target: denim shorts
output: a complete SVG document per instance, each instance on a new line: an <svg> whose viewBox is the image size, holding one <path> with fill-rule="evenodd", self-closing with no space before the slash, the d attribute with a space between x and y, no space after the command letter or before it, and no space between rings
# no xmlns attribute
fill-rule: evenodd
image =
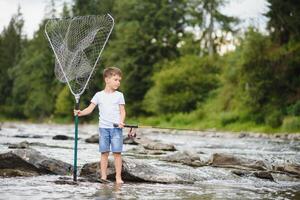
<svg viewBox="0 0 300 200"><path fill-rule="evenodd" d="M99 128L100 135L99 136L99 152L110 152L110 150L113 152L122 152L123 144L123 138L122 129L120 128Z"/></svg>

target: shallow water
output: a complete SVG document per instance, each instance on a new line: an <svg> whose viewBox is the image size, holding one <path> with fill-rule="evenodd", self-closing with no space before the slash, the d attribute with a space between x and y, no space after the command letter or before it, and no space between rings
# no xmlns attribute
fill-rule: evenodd
<svg viewBox="0 0 300 200"><path fill-rule="evenodd" d="M251 177L239 177L232 174L229 169L221 168L206 167L194 168L178 164L172 164L157 160L158 156L151 156L143 161L164 169L168 169L169 171L189 173L191 177L197 176L198 181L193 184L164 184L142 183L133 183L127 182L121 186L115 185L114 183L106 184L85 182L81 182L77 185L60 185L54 183L60 176L48 175L33 177L0 178L0 199L109 199L300 199L300 179L291 178L285 175L274 174L275 182ZM148 138L159 140L163 142L175 144L177 149L182 150L191 150L199 153L201 159L206 159L213 153L228 153L263 160L268 164L289 162L300 163L300 141L296 141L277 139L222 137L204 137L200 134L186 133L172 134L144 131ZM8 148L8 143L18 143L25 140L29 142L39 142L57 147L48 147L32 146L46 156L55 158L73 164L73 140L52 140L53 136L59 134L73 136L73 125L19 124L4 124L0 133L0 153L11 151ZM85 143L84 140L92 135L97 133L97 125L80 125L79 130L79 138L78 165L81 166L85 163L99 161L98 145ZM29 135L30 138L23 138L13 137L16 135ZM135 155L124 152L124 157L131 157ZM125 145L125 151L135 146ZM41 136L41 138L32 138L34 136Z"/></svg>

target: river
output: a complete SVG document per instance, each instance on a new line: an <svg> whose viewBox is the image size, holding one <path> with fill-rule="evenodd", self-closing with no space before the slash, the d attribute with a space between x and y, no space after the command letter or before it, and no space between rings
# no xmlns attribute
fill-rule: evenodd
<svg viewBox="0 0 300 200"><path fill-rule="evenodd" d="M191 176L199 176L201 181L197 181L192 184L173 184L139 183L126 182L120 186L113 183L105 184L86 182L81 182L77 185L61 185L53 183L61 176L53 175L48 175L28 177L0 178L0 199L70 199L175 199L300 199L300 179L294 178L281 174L273 174L275 182L254 177L239 177L231 173L230 169L207 166L195 168L184 165L157 160L161 155L141 157L125 151L135 147L131 145L125 145L124 157L137 157L145 162L170 171L180 171L189 172ZM152 139L158 140L164 143L173 143L178 150L188 150L199 153L200 158L207 159L214 153L227 153L265 161L269 165L276 163L300 163L300 141L277 138L261 138L247 137L239 138L229 133L214 137L190 131L171 131L142 129L138 132ZM0 132L0 153L9 152L8 145L21 142L25 140L31 143L36 142L47 144L49 146L36 146L32 147L47 156L73 164L73 140L53 140L52 137L60 134L73 137L74 131L73 125L40 124L20 123L4 123ZM81 166L87 163L99 161L98 144L85 143L85 139L97 133L97 125L79 125L78 155L78 165Z"/></svg>

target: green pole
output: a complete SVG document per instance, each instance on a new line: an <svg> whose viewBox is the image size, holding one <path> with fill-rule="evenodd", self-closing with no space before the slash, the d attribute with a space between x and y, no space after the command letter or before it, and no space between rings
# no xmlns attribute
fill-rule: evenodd
<svg viewBox="0 0 300 200"><path fill-rule="evenodd" d="M73 177L73 181L77 182L77 152L78 136L78 124L79 118L78 120L78 115L75 115L75 131L74 148L74 162ZM79 101L80 97L76 96L75 99L76 100L75 107L76 110L79 110Z"/></svg>

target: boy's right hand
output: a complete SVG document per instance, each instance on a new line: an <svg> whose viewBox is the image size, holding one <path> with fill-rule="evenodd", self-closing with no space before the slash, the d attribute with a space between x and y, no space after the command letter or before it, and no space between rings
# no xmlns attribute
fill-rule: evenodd
<svg viewBox="0 0 300 200"><path fill-rule="evenodd" d="M77 116L75 115L80 116L81 116L80 110L75 110L74 108L74 116Z"/></svg>

